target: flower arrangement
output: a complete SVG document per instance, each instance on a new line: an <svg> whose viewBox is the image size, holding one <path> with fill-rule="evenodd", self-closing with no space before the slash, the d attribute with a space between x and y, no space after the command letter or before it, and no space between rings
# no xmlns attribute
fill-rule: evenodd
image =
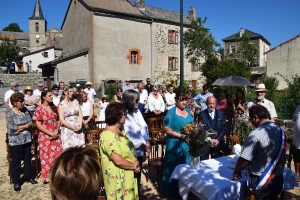
<svg viewBox="0 0 300 200"><path fill-rule="evenodd" d="M211 138L209 136L208 138L208 133L206 129L206 127L204 123L200 122L199 124L188 124L182 129L183 135L184 133L187 137L188 144L189 150L188 152L190 156L194 157L198 157L202 155L203 150L211 146L212 144Z"/></svg>
<svg viewBox="0 0 300 200"><path fill-rule="evenodd" d="M250 133L253 129L253 127L251 123L249 121L249 117L245 115L243 115L236 118L236 120L235 125L237 129L237 136L238 134L240 144L243 145L246 139Z"/></svg>

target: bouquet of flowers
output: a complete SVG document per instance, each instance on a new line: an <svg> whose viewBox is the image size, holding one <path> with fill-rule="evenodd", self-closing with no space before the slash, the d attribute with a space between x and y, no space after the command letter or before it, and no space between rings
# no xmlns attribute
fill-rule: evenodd
<svg viewBox="0 0 300 200"><path fill-rule="evenodd" d="M240 144L243 145L246 139L250 133L253 129L253 127L249 121L249 117L245 115L243 115L236 118L236 122L235 124L238 131L237 130Z"/></svg>
<svg viewBox="0 0 300 200"><path fill-rule="evenodd" d="M189 155L193 157L198 157L202 155L203 150L211 146L212 145L212 141L210 137L208 137L208 133L209 134L204 123L200 122L199 124L187 124L182 130L183 134L185 134L186 135L188 139Z"/></svg>

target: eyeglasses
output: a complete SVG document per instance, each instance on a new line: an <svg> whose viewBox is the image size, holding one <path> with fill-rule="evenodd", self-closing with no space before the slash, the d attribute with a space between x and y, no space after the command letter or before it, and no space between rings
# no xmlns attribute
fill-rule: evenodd
<svg viewBox="0 0 300 200"><path fill-rule="evenodd" d="M17 102L23 103L24 102L24 98L23 100L18 100Z"/></svg>
<svg viewBox="0 0 300 200"><path fill-rule="evenodd" d="M139 99L140 98L136 99L136 103L137 103L141 100Z"/></svg>
<svg viewBox="0 0 300 200"><path fill-rule="evenodd" d="M157 92L159 90L153 90L153 92Z"/></svg>

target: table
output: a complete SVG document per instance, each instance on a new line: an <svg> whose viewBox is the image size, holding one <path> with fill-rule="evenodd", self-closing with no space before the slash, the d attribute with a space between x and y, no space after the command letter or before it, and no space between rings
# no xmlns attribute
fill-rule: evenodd
<svg viewBox="0 0 300 200"><path fill-rule="evenodd" d="M179 165L175 168L170 178L170 182L173 179L177 179L179 186L179 192L183 200L186 200L190 191L194 193L198 198L203 199L213 200L232 199L245 199L247 190L246 175L245 169L242 174L243 177L238 181L232 181L232 176L235 165L232 161L233 155L229 156L221 157L220 158L207 160L200 162L200 169L192 169L189 165L185 164ZM294 172L288 168L284 168L284 190L292 189L295 187L299 187L299 183L297 181L296 176Z"/></svg>

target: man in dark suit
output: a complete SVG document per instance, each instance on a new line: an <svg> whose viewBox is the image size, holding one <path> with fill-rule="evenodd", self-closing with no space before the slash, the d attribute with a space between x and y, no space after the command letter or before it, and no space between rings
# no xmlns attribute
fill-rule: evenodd
<svg viewBox="0 0 300 200"><path fill-rule="evenodd" d="M210 129L214 130L217 134L217 136L213 138L213 146L208 148L203 151L203 155L200 160L206 160L209 158L209 154L211 154L213 158L217 158L219 154L221 140L223 139L226 129L225 121L223 112L215 109L216 105L216 100L213 96L209 96L206 101L207 107L207 109L199 113L198 122L202 121L202 122L206 124L207 128Z"/></svg>

